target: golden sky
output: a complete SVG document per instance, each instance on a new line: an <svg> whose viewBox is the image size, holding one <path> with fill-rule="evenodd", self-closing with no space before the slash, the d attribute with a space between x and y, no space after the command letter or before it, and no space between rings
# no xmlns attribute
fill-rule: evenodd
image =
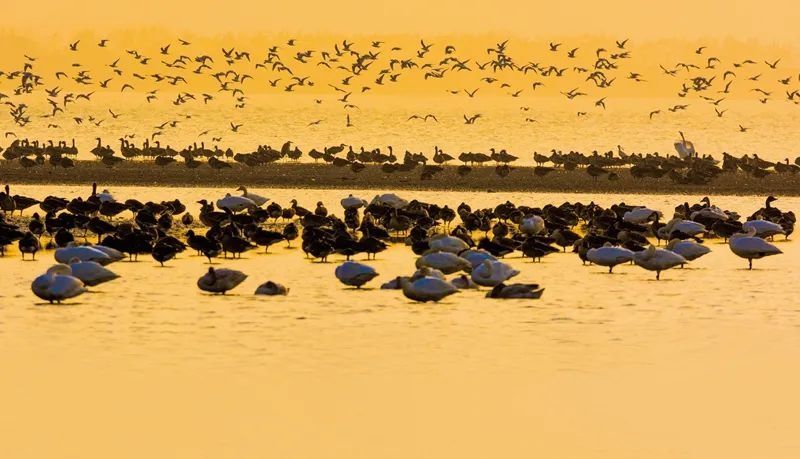
<svg viewBox="0 0 800 459"><path fill-rule="evenodd" d="M800 11L795 0L773 0L765 3L748 0L674 0L666 2L653 2L640 0L544 2L530 0L480 1L473 0L333 1L255 2L251 0L114 0L38 0L32 12L32 3L16 2L4 6L2 28L45 35L78 33L93 30L99 33L121 28L155 27L201 35L240 33L320 33L353 34L413 33L430 35L486 33L536 38L551 36L599 35L640 39L681 38L731 38L786 43L800 38Z"/></svg>

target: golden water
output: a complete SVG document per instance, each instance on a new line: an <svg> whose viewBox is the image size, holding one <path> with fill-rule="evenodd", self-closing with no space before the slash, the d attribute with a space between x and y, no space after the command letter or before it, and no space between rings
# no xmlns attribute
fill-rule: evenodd
<svg viewBox="0 0 800 459"><path fill-rule="evenodd" d="M756 261L752 272L720 242L711 240L712 253L686 267L662 273L662 281L634 266L621 266L610 276L601 267L583 266L574 254L553 254L538 264L516 258L506 260L522 271L518 280L539 282L547 289L541 301L485 300L482 292L462 292L439 304L414 304L397 292L376 289L382 282L414 270L411 250L397 244L370 263L381 274L363 292L344 288L332 275L337 263L312 263L298 250L275 245L269 254L250 252L240 260L217 260L218 265L242 270L251 277L226 297L200 294L194 282L207 268L204 259L187 252L161 269L149 256L109 266L122 277L61 306L41 305L29 290L30 281L52 263L52 253L41 252L35 262L22 262L15 250L0 261L3 284L0 294L0 457L7 458L251 458L487 458L712 458L795 458L800 452L795 419L800 408L798 360L800 305L796 298L800 250L795 242L776 242L785 254ZM492 206L508 199L526 205L593 200L605 206L621 200L670 211L676 205L699 196L600 196L508 193L487 194L404 192L404 196L453 206L465 200L475 207ZM180 199L187 203L224 195L225 189L111 188L118 199ZM294 196L307 208L320 199L339 214L338 200L347 193L322 190L253 190L285 205ZM36 197L88 195L86 187L14 186L12 192ZM762 197L711 197L715 204L747 215L762 205ZM253 297L256 286L270 278L292 289L287 297ZM800 209L798 197L777 201L783 210ZM370 199L374 190L356 193Z"/></svg>

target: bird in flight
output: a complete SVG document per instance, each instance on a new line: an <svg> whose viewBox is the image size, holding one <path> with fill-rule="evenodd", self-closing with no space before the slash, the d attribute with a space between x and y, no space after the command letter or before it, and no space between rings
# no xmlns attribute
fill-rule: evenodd
<svg viewBox="0 0 800 459"><path fill-rule="evenodd" d="M77 41L69 45L69 49L72 51L77 51L78 49L78 45L80 42L80 40Z"/></svg>
<svg viewBox="0 0 800 459"><path fill-rule="evenodd" d="M465 124L471 125L474 124L477 119L481 117L481 114L476 114L469 117L468 117L465 115L463 115L464 121L465 119Z"/></svg>
<svg viewBox="0 0 800 459"><path fill-rule="evenodd" d="M230 122L230 128L232 132L237 133L238 133L238 130L244 125L242 124L235 124L232 122Z"/></svg>
<svg viewBox="0 0 800 459"><path fill-rule="evenodd" d="M741 125L739 125L739 132L745 133L746 132L749 130L749 127L745 127Z"/></svg>

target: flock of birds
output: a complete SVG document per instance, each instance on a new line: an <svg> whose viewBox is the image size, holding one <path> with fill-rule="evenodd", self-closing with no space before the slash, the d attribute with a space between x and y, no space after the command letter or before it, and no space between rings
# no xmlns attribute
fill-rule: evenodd
<svg viewBox="0 0 800 459"><path fill-rule="evenodd" d="M705 45L688 51L678 62L665 62L653 68L633 68L634 53L627 39L586 48L563 43L542 44L537 50L512 53L509 39L480 49L459 49L455 44L420 41L410 47L400 43L391 45L379 40L357 43L345 40L314 48L295 38L257 50L229 46L219 50L203 49L181 38L152 49L121 46L105 38L96 44L79 40L63 45L64 52L58 55L64 62L46 64L34 55L22 54L18 63L5 63L11 67L0 71L0 103L6 104L10 121L20 129L43 122L52 129L103 127L107 119L124 119L130 104L172 111L165 122L143 131L114 133L130 141L136 137L152 140L169 137L187 119L192 118L192 107L225 104L241 112L249 106L251 93L306 94L309 105L332 104L341 107L341 124L347 129L357 125L360 99L402 84L431 86L474 103L474 110L454 120L437 113L415 114L403 120L412 123L454 122L473 125L486 117L477 102L483 94L519 99L520 122L536 123L531 110L532 98L544 95L561 98L579 118L605 109L614 102L609 88L634 88L652 83L660 86L669 81L675 103L641 113L646 118L677 116L688 110L706 110L713 118L734 117L734 109L726 104L732 99L752 99L764 104L780 101L800 105L800 77L783 68L781 57L729 59L714 55ZM222 140L223 135L234 135L249 128L247 118L219 121L216 111L208 123L215 128L196 133L198 139ZM97 100L97 93L123 94L128 103L118 108ZM744 133L753 129L740 117L737 131ZM308 119L308 128L333 121L324 119Z"/></svg>
<svg viewBox="0 0 800 459"><path fill-rule="evenodd" d="M549 204L539 208L505 201L492 208L473 208L465 202L455 208L414 200L409 201L391 193L377 195L370 201L351 195L341 200L342 217L333 214L319 201L313 209L302 208L295 199L286 207L240 186L241 195L225 194L214 203L201 199L196 219L178 199L143 203L135 199L119 200L106 189L98 193L96 183L87 197L47 196L41 200L11 193L9 185L0 194L0 255L14 242L24 258L34 258L41 249L52 249L57 263L33 281L31 288L36 296L52 303L70 299L99 284L119 277L106 266L113 262L149 254L161 266L188 250L208 259L210 265L219 255L233 263L245 252L299 240L306 258L327 262L333 255L344 259L333 272L343 285L359 288L379 275L368 263L395 241L404 243L417 256L414 273L386 281L380 288L400 290L411 301L438 301L461 290L488 287L487 298L539 298L544 290L536 284L511 282L520 272L502 260L516 252L535 261L570 248L584 262L612 269L628 262L655 273L658 280L662 272L692 262L712 251L703 241L707 238L724 238L733 254L746 259L751 270L754 260L782 253L770 240L777 236L789 237L795 228L795 214L774 207L775 197L769 195L764 206L743 219L736 211L718 208L706 197L698 203L678 205L668 220L661 211L622 202L605 208L592 202ZM240 285L248 276L238 270L212 267L196 282L199 290L223 294ZM271 280L258 287L257 294L286 295L290 289ZM37 207L44 215L34 212L25 224L22 214ZM358 254L366 255L366 263L352 260ZM96 235L97 244L88 243L89 233Z"/></svg>
<svg viewBox="0 0 800 459"><path fill-rule="evenodd" d="M257 167L281 161L299 161L304 155L316 162L322 162L338 169L348 169L356 175L370 166L377 167L385 174L419 171L420 180L430 180L445 171L447 165L453 162L461 163L454 170L461 177L469 175L476 165L494 165L494 172L501 179L511 174L519 157L503 149L490 148L488 152L462 152L454 157L435 145L432 155L406 150L402 156L395 155L393 147L367 149L339 144L305 152L288 140L279 148L261 144L255 151L235 153L232 149L207 148L204 143L190 145L180 150L162 146L158 140L152 144L146 139L141 148L126 139L120 139L119 152L97 138L97 144L91 151L98 161L111 168L121 163L138 159L150 161L157 166L164 167L182 163L187 169L196 169L204 164L215 170L231 169L233 163L249 167ZM707 184L724 172L731 173L739 172L761 179L775 173L793 176L800 172L800 157L795 158L793 164L788 157L782 162L767 161L754 154L737 157L724 152L721 161L710 155L699 155L691 142L686 140L681 132L681 139L674 144L677 155L627 152L620 146L614 151L584 153L577 151L565 152L553 149L547 154L533 153L533 175L542 177L559 169L569 171L581 169L594 179L603 177L611 181L619 180L620 169L625 168L636 179L668 177L673 183L698 185ZM73 168L78 151L74 141L44 142L16 139L4 150L0 148L4 160L18 162L23 168L33 168L48 164L53 167Z"/></svg>

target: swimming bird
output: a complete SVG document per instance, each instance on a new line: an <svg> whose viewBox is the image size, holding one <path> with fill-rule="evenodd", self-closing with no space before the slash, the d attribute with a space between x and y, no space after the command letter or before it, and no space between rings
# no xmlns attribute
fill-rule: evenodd
<svg viewBox="0 0 800 459"><path fill-rule="evenodd" d="M200 277L197 282L198 287L202 290L207 292L224 294L242 283L248 276L241 271L222 268L217 269L210 267L207 273Z"/></svg>
<svg viewBox="0 0 800 459"><path fill-rule="evenodd" d="M59 304L63 301L80 295L86 292L83 282L78 278L73 276L69 266L62 264L56 264L49 268L45 274L38 277L31 283L31 289L36 296L51 303L55 302Z"/></svg>

